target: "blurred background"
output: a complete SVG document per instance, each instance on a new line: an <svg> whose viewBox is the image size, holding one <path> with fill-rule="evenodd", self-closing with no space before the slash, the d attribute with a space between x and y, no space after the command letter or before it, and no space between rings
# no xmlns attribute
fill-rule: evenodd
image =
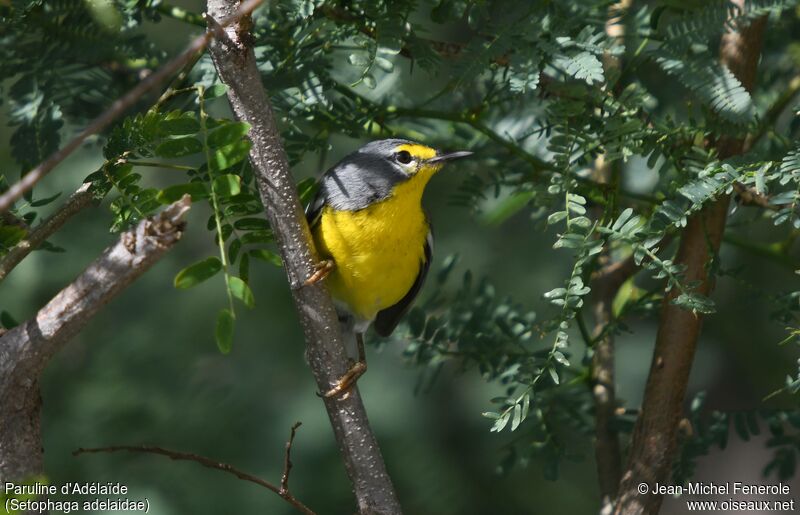
<svg viewBox="0 0 800 515"><path fill-rule="evenodd" d="M189 214L186 237L153 268L106 308L50 363L42 385L46 471L51 482L119 482L128 486L131 499L149 498L153 515L240 513L294 513L290 506L271 492L217 471L156 456L127 454L71 456L77 447L148 444L205 455L276 483L281 479L284 446L293 422L303 422L293 445L292 494L320 513L354 513L355 503L331 430L305 359L303 341L282 269L258 262L252 266L250 283L258 303L254 310L239 310L233 352L222 356L213 341L214 318L225 302L221 275L186 292L172 288L173 276L185 266L216 252L211 234L203 229L210 212L199 204ZM476 370L447 365L428 391L414 393L421 371L407 363L398 343L368 347L369 371L358 384L404 509L410 514L595 513L599 501L591 441L584 436L566 433L570 458L562 463L559 481L547 481L537 460L500 474L503 452L516 433L489 433L490 422L480 415L502 388L485 382ZM738 273L720 278L714 297L719 312L705 322L687 398L706 390L709 409L744 410L758 407L763 397L783 386L783 378L796 370L797 350L776 345L786 336L782 325L770 320L771 307L763 292L776 292L797 279L792 269L730 244L722 250L722 267ZM433 270L448 256L458 254L457 277L469 268L476 277L488 277L499 291L545 317L552 313L541 293L561 285L573 263L551 247L556 233L545 230L525 210L495 226L479 215L450 202L466 173L483 173L478 164L463 161L446 169L430 184L424 200L437 234ZM84 211L50 241L68 251L66 255L35 251L0 286L0 307L21 321L28 318L118 236L109 233L110 216L105 205ZM633 320L629 333L618 338L618 397L631 409L638 407L649 367L657 320ZM772 458L763 436L744 442L732 435L729 447L701 459L696 480L763 482L760 471ZM98 146L89 145L60 166L38 189L38 197L74 189L103 162ZM341 136L333 138L327 155L310 154L293 168L297 178L313 177L365 142ZM167 19L141 28L144 35L172 54L183 47L195 30ZM743 240L769 239L770 223L748 224L753 212L741 208L729 221L733 232ZM630 190L647 193L655 184L643 161L631 160L623 175ZM404 71L392 87L436 89ZM13 163L5 132L0 140L0 162ZM667 499L664 513L684 513L681 503ZM178 2L199 13L202 2ZM0 106L0 130L6 131L4 107ZM217 115L225 115L224 102L216 102ZM800 483L794 478L791 493L800 492ZM167 183L154 169L152 181ZM788 399L776 398L773 405L784 406Z"/></svg>

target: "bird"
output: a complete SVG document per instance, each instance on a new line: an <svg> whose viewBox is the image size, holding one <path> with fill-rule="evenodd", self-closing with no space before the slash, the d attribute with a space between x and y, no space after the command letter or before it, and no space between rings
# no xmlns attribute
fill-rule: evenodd
<svg viewBox="0 0 800 515"><path fill-rule="evenodd" d="M403 139L383 139L370 142L345 157L321 176L316 194L306 209L306 217L320 260L306 284L313 284L324 279L333 299L344 335L355 335L358 358L344 375L322 396L346 398L353 385L366 370L366 358L363 336L371 324L378 335L389 336L409 309L422 287L431 264L433 245L433 238L427 214L422 205L423 193L430 180L447 162L472 155L470 151L443 152L423 144Z"/></svg>

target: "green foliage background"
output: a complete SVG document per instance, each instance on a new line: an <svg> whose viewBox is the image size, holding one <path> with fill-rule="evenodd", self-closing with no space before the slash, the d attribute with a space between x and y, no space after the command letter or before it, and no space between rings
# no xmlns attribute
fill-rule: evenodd
<svg viewBox="0 0 800 515"><path fill-rule="evenodd" d="M693 413L696 437L685 444L675 478L721 474L731 459L747 457L753 482L767 465L771 477L792 478L798 444L796 336L798 305L798 199L800 184L795 107L765 125L770 106L781 100L800 65L796 35L800 20L791 2L756 1L753 12L772 16L754 98L716 60L717 43L730 8L722 2L642 2L626 17L627 39L618 47L603 33L609 2L329 2L289 0L271 4L256 16L254 34L260 66L280 120L296 178L311 178L369 139L397 134L441 147L474 149L476 158L453 165L433 180L425 199L437 235L434 270L418 307L390 341L373 341L361 390L399 495L408 513L594 513L599 502L591 443L591 399L586 382L590 352L580 334L580 321L590 325L588 279L603 243L614 257L637 253L647 269L618 296L618 396L631 411L638 406L649 364L663 279L686 292L680 302L688 309L716 313L706 321L690 385ZM274 265L274 249L244 156L247 144L233 123L208 59L203 57L184 86L203 88L177 93L149 115L141 115L158 97L145 99L136 113L64 163L16 212L28 221L40 220L88 176L104 205L85 211L50 241L50 252L35 252L0 285L0 311L23 321L73 277L126 227L184 191L196 197L184 242L97 317L49 367L43 387L46 468L51 481L118 481L128 485L134 497L149 497L155 513L289 513L288 505L269 492L197 466L145 456L70 456L76 447L147 443L207 455L277 482L281 473L283 445L294 420L303 422L296 441L291 486L296 496L321 513L349 513L354 509L347 479L303 356L303 345L282 270ZM179 51L202 22L162 3L59 1L3 4L0 63L3 96L0 171L10 183L154 67ZM693 293L670 260L676 244L657 247L660 236L678 231L683 219L736 181L773 194L774 212L741 206L732 217L716 272L719 283L712 302ZM721 162L703 147L706 140L746 133L765 135L745 158ZM600 152L621 171L620 195L594 184L585 172ZM215 338L216 318L235 314L235 333ZM620 75L602 68L603 53L617 54L624 62ZM3 225L2 242L8 248L20 234ZM631 430L632 412L617 420L624 436ZM182 287L213 272L218 274L184 292ZM189 2L180 5L197 14L204 6ZM433 41L458 42L456 52ZM732 449L698 459L721 445ZM227 240L219 253L218 230Z"/></svg>

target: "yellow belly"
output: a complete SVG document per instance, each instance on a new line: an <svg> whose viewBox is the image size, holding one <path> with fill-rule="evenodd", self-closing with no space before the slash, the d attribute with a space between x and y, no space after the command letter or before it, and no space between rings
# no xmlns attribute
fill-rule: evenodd
<svg viewBox="0 0 800 515"><path fill-rule="evenodd" d="M345 304L353 314L365 321L373 320L378 312L397 303L411 288L420 270L420 266L424 258L424 247L429 228L420 202L421 191L419 195L396 195L360 211L336 211L329 207L324 208L319 222L314 231L315 243L322 257L332 259L336 266L327 279L331 294L338 301Z"/></svg>

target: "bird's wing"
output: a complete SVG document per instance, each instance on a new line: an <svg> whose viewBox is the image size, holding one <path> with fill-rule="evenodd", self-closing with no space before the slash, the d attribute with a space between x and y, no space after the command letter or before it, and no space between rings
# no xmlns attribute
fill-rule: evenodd
<svg viewBox="0 0 800 515"><path fill-rule="evenodd" d="M381 336L389 336L396 327L401 319L409 309L422 287L429 269L432 258L432 247L433 245L432 234L430 231L427 236L424 248L424 261L421 262L419 272L411 288L401 300L395 304L379 312L378 313L374 322L374 326L377 333Z"/></svg>
<svg viewBox="0 0 800 515"><path fill-rule="evenodd" d="M310 228L313 230L314 226L318 223L325 203L325 198L321 181L317 185L317 190L313 198L306 208L305 213L307 222Z"/></svg>

